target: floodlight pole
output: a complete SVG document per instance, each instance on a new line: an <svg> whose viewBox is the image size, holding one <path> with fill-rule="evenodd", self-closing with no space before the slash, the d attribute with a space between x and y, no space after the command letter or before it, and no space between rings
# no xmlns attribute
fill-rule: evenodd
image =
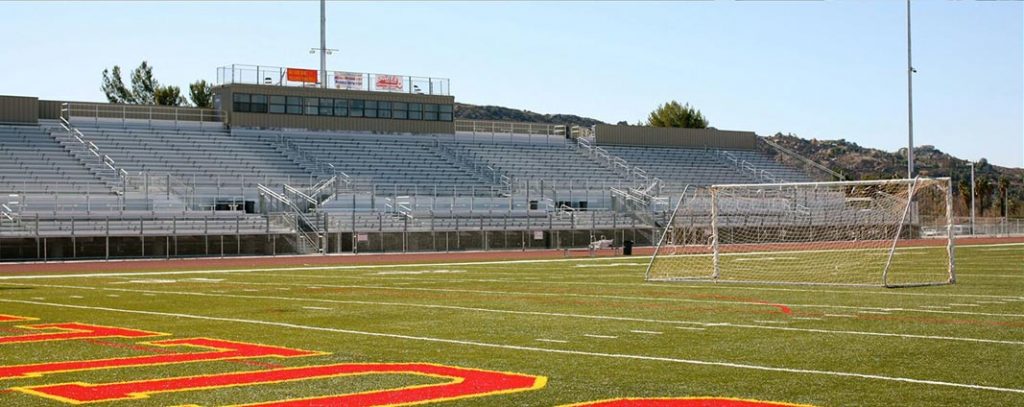
<svg viewBox="0 0 1024 407"><path fill-rule="evenodd" d="M322 88L327 88L327 82L326 59L327 54L326 47L326 0L321 0L320 3L320 80ZM908 8L909 6L909 0L908 1Z"/></svg>
<svg viewBox="0 0 1024 407"><path fill-rule="evenodd" d="M908 144L907 157L908 161L907 168L908 172L907 179L913 178L914 170L914 161L913 122L912 84L912 75L915 71L912 66L911 45L911 0L907 0L907 65L908 87Z"/></svg>

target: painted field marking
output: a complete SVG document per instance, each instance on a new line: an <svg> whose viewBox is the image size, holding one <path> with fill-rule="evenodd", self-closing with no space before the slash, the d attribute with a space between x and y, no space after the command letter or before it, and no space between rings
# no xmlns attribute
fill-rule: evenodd
<svg viewBox="0 0 1024 407"><path fill-rule="evenodd" d="M633 333L645 334L656 335L660 335L664 333L662 332L656 331L636 330L631 330L629 331Z"/></svg>
<svg viewBox="0 0 1024 407"><path fill-rule="evenodd" d="M792 317L792 319L801 320L821 321L825 320L823 318L813 317Z"/></svg>
<svg viewBox="0 0 1024 407"><path fill-rule="evenodd" d="M322 307L308 306L304 306L301 308L311 310L334 310L331 308Z"/></svg>
<svg viewBox="0 0 1024 407"><path fill-rule="evenodd" d="M1005 302L999 301L975 301L976 303L981 304L988 304L1005 305Z"/></svg>
<svg viewBox="0 0 1024 407"><path fill-rule="evenodd" d="M257 292L260 290L254 289L244 289L241 291L248 292Z"/></svg>
<svg viewBox="0 0 1024 407"><path fill-rule="evenodd" d="M614 267L631 266L647 266L649 263L608 263L604 264L578 264L573 267L580 268Z"/></svg>
<svg viewBox="0 0 1024 407"><path fill-rule="evenodd" d="M823 315L829 317L853 318L857 318L856 317L855 315L841 314L829 314L827 313Z"/></svg>
<svg viewBox="0 0 1024 407"><path fill-rule="evenodd" d="M275 289L282 291L287 291L291 289L288 287L278 287Z"/></svg>
<svg viewBox="0 0 1024 407"><path fill-rule="evenodd" d="M156 294L150 293L142 293L143 296L148 296L152 297L157 295Z"/></svg>
<svg viewBox="0 0 1024 407"><path fill-rule="evenodd" d="M786 321L766 320L755 320L752 322L767 324L787 324L790 322Z"/></svg>
<svg viewBox="0 0 1024 407"><path fill-rule="evenodd" d="M69 298L76 299L82 299L85 297L81 296L75 295L70 295Z"/></svg>
<svg viewBox="0 0 1024 407"><path fill-rule="evenodd" d="M955 307L977 307L980 305L976 304L972 304L956 303L951 303L948 305Z"/></svg>
<svg viewBox="0 0 1024 407"><path fill-rule="evenodd" d="M325 266L281 267L275 268L223 269L139 272L121 273L114 272L96 273L44 275L16 275L0 276L0 280L66 278L120 277L131 276L176 275L205 274L244 273L274 271L299 271L364 269L385 268L426 267L475 266L482 265L535 264L573 262L594 262L611 261L615 259L603 258L570 258L566 259L546 259L462 262L415 264L365 265ZM1001 247L1024 246L1024 243L1001 243L993 244L961 246L976 249L988 247ZM785 253L818 253L832 251L860 251L877 249L839 249L835 250L821 250L789 251ZM775 254L779 252L748 252L723 254L723 256L734 256ZM845 293L863 294L865 291L845 291ZM883 294L896 295L902 294L897 292L878 292ZM821 290L806 290L804 291L825 292ZM748 289L762 289L755 286ZM916 248L924 250L935 248ZM950 296L943 293L941 296ZM715 286L704 286L706 288Z"/></svg>
<svg viewBox="0 0 1024 407"><path fill-rule="evenodd" d="M115 294L108 294L105 296L113 298L116 298L121 297L119 295Z"/></svg>
<svg viewBox="0 0 1024 407"><path fill-rule="evenodd" d="M571 297L640 301L703 303L738 305L769 306L775 305L752 301L732 301L679 298L645 297L610 295L542 292L519 291L482 290L435 288L382 286L368 285L341 285L321 284L315 288L342 288L376 290L398 290L436 292L450 292L495 295L528 296ZM828 308L848 310L898 311L983 316L988 316L1024 318L1024 314L990 313L959 311L946 311L885 307L869 307L823 304L785 304L789 308ZM293 285L300 286L305 285L300 283L270 283L248 282L233 282L237 284L262 285ZM285 275L270 275L274 276L287 276Z"/></svg>
<svg viewBox="0 0 1024 407"><path fill-rule="evenodd" d="M0 302L78 309L87 309L100 311L204 320L281 327L294 329L427 342L533 352L557 354L673 363L786 373L815 375L864 379L991 391L1007 393L1024 394L1024 388L1013 388L891 376L848 372L792 368L714 361L708 361L630 354L607 353L543 348L441 338L363 331L279 322L236 318L217 317L189 314L113 308L19 300L0 298Z"/></svg>
<svg viewBox="0 0 1024 407"><path fill-rule="evenodd" d="M261 371L237 372L96 384L78 382L11 388L16 391L73 404L145 399L154 394L222 388L365 375L412 375L446 379L442 383L402 387L345 394L286 399L248 405L253 406L358 406L407 405L534 390L546 386L546 377L424 363L341 363L328 365L277 368Z"/></svg>
<svg viewBox="0 0 1024 407"><path fill-rule="evenodd" d="M32 297L30 298L34 300L38 300L41 301L46 299L43 297Z"/></svg>
<svg viewBox="0 0 1024 407"><path fill-rule="evenodd" d="M920 308L937 309L950 309L953 308L949 306L945 306L925 305L921 305Z"/></svg>
<svg viewBox="0 0 1024 407"><path fill-rule="evenodd" d="M27 378L40 377L46 374L132 367L164 365L227 360L236 360L269 357L287 358L324 355L328 353L246 343L204 338L191 338L144 342L139 344L165 348L176 347L199 348L200 352L173 353L117 358L53 362L21 365L0 366L0 379Z"/></svg>
<svg viewBox="0 0 1024 407"><path fill-rule="evenodd" d="M891 313L890 312L878 311L865 310L856 311L859 312L857 313L870 314L887 315L891 315Z"/></svg>
<svg viewBox="0 0 1024 407"><path fill-rule="evenodd" d="M548 339L542 338L538 338L534 340L537 341L541 342L558 343L568 343L568 341L564 340Z"/></svg>
<svg viewBox="0 0 1024 407"><path fill-rule="evenodd" d="M206 293L123 289L104 287L92 287L32 284L6 283L13 285L48 287L131 292L144 292L174 295L201 296L220 298L263 299L290 301L320 302L324 303L406 307L436 309L447 309L465 311L520 315L544 316L617 321L642 322L665 324L688 324L709 327L723 326L746 329L775 329L819 333L888 337L933 340L939 340L1016 345L1024 345L1024 341L1012 341L977 338L935 336L864 331L826 330L822 329L777 327L773 326L736 324L724 322L707 322L676 320L665 320L580 314L508 310L429 304L400 303L303 298L268 296L233 295L227 294L217 295ZM844 317L854 318L848 315Z"/></svg>
<svg viewBox="0 0 1024 407"><path fill-rule="evenodd" d="M679 326L674 327L677 329L689 330L698 331L702 331L706 330L705 328L701 327L695 327Z"/></svg>
<svg viewBox="0 0 1024 407"><path fill-rule="evenodd" d="M56 330L56 332L37 333L9 336L0 336L0 345L16 343L30 343L86 339L109 338L140 338L158 336L165 336L170 334L116 327L70 322L72 323L58 323L25 325L17 326L19 328L37 331L42 330Z"/></svg>
<svg viewBox="0 0 1024 407"><path fill-rule="evenodd" d="M375 273L369 275L411 275L434 274L444 274L461 273L465 273L467 270L455 270L440 269L436 270L428 270L396 271L392 270L386 271L382 271Z"/></svg>
<svg viewBox="0 0 1024 407"><path fill-rule="evenodd" d="M587 337L603 339L616 339L619 337L615 336L605 335L587 334L583 334L583 336Z"/></svg>

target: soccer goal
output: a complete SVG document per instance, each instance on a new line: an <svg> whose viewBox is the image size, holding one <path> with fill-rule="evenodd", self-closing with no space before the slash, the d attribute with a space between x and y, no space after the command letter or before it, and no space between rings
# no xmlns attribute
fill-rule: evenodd
<svg viewBox="0 0 1024 407"><path fill-rule="evenodd" d="M952 196L949 178L917 178L892 180L767 184L717 185L706 188L688 188L681 194L644 276L650 281L702 281L881 286L889 287L949 284L955 283L953 251Z"/></svg>

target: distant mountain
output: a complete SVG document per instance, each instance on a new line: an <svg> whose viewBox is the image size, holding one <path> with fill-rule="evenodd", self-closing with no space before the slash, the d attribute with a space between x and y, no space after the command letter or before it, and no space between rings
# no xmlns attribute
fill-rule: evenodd
<svg viewBox="0 0 1024 407"><path fill-rule="evenodd" d="M590 126L604 123L600 120L568 114L543 114L529 111L497 106L486 106L456 103L455 110L455 119L467 120L506 121L534 123L564 124L569 125Z"/></svg>

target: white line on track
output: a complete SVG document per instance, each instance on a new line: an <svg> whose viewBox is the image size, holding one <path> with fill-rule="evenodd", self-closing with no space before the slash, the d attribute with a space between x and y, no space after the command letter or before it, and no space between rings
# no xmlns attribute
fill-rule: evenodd
<svg viewBox="0 0 1024 407"><path fill-rule="evenodd" d="M583 334L583 336L587 337L603 339L616 339L619 337L615 336L604 335L588 334Z"/></svg>
<svg viewBox="0 0 1024 407"><path fill-rule="evenodd" d="M525 346L429 337L354 330L279 322L248 319L204 316L200 315L114 308L6 299L0 298L1 302L67 308L170 317L281 327L285 328L407 340L522 351L607 358L650 361L776 372L852 378L917 384L991 391L1009 393L1024 394L1024 388L1013 388L891 376L848 372L790 368L717 361L709 361L641 355L608 353L542 348Z"/></svg>
<svg viewBox="0 0 1024 407"><path fill-rule="evenodd" d="M365 301L286 297L259 295L225 294L215 294L196 292L186 292L155 290L142 290L101 287L92 287L59 285L5 283L11 285L125 292L171 295L200 296L206 297L285 301L316 302L322 303L404 307L434 309L446 309L473 312L480 312L504 314L571 318L668 324L686 324L707 327L730 327L746 329L783 330L789 331L902 338L909 339L940 340L1015 345L1024 345L1024 341L1011 341L976 338L937 336L864 331L829 330L806 328L795 328L747 324L736 324L725 322L707 322L676 320L665 320L596 315L492 309L446 305ZM852 315L833 315L854 318Z"/></svg>
<svg viewBox="0 0 1024 407"><path fill-rule="evenodd" d="M568 343L568 341L562 340L549 339L541 338L537 338L539 339L535 339L535 341L543 342L556 343Z"/></svg>
<svg viewBox="0 0 1024 407"><path fill-rule="evenodd" d="M638 330L630 330L630 332L635 333L644 334L657 335L661 335L663 332L654 331Z"/></svg>

